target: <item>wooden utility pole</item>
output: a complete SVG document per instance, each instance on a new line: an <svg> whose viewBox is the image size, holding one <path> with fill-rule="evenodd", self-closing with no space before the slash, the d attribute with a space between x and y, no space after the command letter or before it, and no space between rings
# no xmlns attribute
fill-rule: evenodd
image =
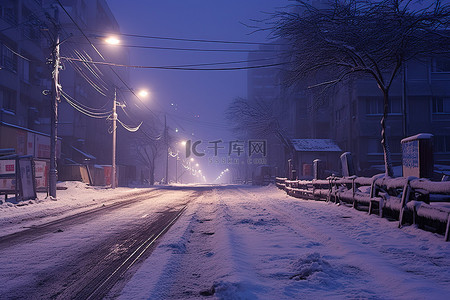
<svg viewBox="0 0 450 300"><path fill-rule="evenodd" d="M116 89L114 92L113 106L112 121L112 139L113 137L112 144L112 160L111 181L111 188L114 189L116 188L116 142L117 136L116 138L117 130L116 126L117 120L117 114L116 110L117 102L117 98Z"/></svg>
<svg viewBox="0 0 450 300"><path fill-rule="evenodd" d="M164 136L166 147L166 160L165 177L165 184L168 184L169 182L168 178L169 158L169 147L168 136L168 132L166 116L165 114L164 125Z"/></svg>
<svg viewBox="0 0 450 300"><path fill-rule="evenodd" d="M60 60L60 51L59 28L59 14L58 9L55 5L55 13L54 18L55 24L55 33L54 44L52 52L52 61L53 65L52 78L52 93L51 108L50 149L50 157L49 180L49 196L56 198L57 169L56 149L57 147L57 133L58 111L58 102L60 102L59 80Z"/></svg>

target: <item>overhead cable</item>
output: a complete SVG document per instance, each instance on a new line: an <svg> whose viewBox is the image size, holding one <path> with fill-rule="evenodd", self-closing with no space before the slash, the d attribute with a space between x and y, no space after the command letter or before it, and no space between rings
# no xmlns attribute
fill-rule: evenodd
<svg viewBox="0 0 450 300"><path fill-rule="evenodd" d="M60 58L71 61L77 61L92 64L105 65L117 67L137 68L140 69L154 69L175 70L198 71L218 71L237 70L256 69L261 68L272 67L284 65L288 63L278 63L262 65L250 66L240 67L218 68L197 68L178 66L150 66L130 65L120 64L107 62L89 61L84 60L80 59L65 57Z"/></svg>
<svg viewBox="0 0 450 300"><path fill-rule="evenodd" d="M274 45L281 46L285 44L277 43L269 43L257 42L239 41L219 40L197 39L180 38L172 37L153 36L145 35L132 34L122 33L117 33L117 35L133 37L151 39L163 40L180 41L192 42L209 43L231 44L255 45Z"/></svg>

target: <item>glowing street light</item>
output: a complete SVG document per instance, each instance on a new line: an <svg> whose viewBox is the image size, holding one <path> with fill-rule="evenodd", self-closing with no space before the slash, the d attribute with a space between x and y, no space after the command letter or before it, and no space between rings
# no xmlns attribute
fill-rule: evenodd
<svg viewBox="0 0 450 300"><path fill-rule="evenodd" d="M138 93L138 94L140 97L144 97L144 98L148 96L149 94L150 93L146 90L140 90Z"/></svg>
<svg viewBox="0 0 450 300"><path fill-rule="evenodd" d="M114 36L110 36L112 37L105 38L105 42L108 44L112 45L116 45L120 44L120 40L116 37Z"/></svg>

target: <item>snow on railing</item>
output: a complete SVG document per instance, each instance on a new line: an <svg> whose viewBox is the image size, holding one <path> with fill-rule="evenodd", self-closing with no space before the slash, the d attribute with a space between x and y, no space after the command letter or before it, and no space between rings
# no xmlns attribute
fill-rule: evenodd
<svg viewBox="0 0 450 300"><path fill-rule="evenodd" d="M317 200L323 200L329 202L350 204L356 209L367 209L370 215L376 211L380 217L389 216L398 219L400 227L407 223L417 225L421 228L444 234L445 241L450 241L450 181L434 182L427 179L412 177L389 178L381 174L370 178L364 177L330 177L325 180L289 180L285 178L276 178L276 184L278 188L285 190L288 195L299 198ZM441 205L444 201L447 206Z"/></svg>

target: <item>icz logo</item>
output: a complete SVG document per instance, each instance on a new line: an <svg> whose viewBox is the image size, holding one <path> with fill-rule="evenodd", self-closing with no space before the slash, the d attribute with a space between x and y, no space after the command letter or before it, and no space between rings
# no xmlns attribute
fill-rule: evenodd
<svg viewBox="0 0 450 300"><path fill-rule="evenodd" d="M201 142L202 141L195 141L193 144L191 140L188 140L186 143L186 158L188 158L191 154L191 150L194 155L200 157L205 155L205 153L198 152L197 147Z"/></svg>

